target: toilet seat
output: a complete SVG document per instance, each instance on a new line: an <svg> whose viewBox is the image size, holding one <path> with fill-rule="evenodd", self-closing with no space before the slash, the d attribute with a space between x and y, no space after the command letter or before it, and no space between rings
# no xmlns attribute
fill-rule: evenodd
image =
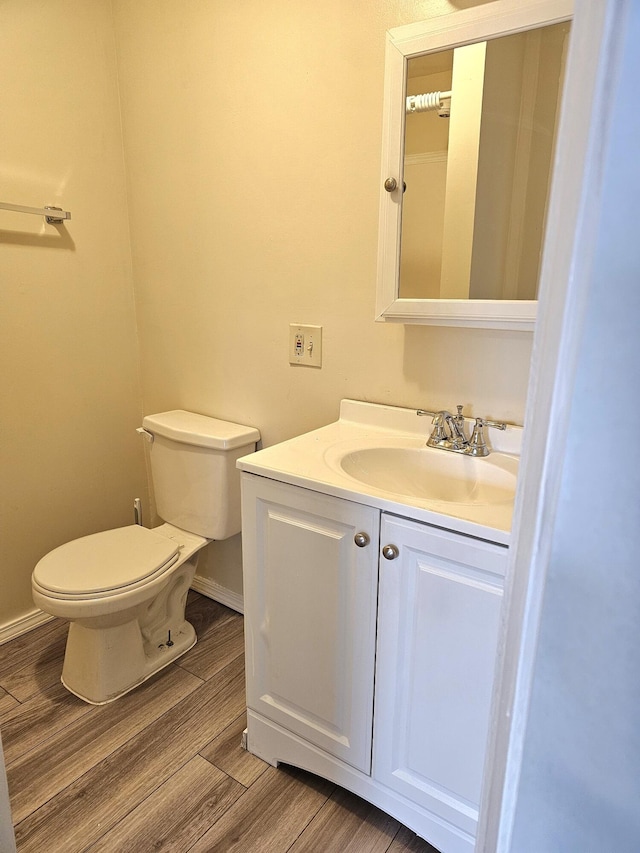
<svg viewBox="0 0 640 853"><path fill-rule="evenodd" d="M67 601L104 598L143 587L166 572L178 561L180 554L180 544L138 524L90 535L67 543L55 549L40 560L33 573L33 585L43 596Z"/></svg>

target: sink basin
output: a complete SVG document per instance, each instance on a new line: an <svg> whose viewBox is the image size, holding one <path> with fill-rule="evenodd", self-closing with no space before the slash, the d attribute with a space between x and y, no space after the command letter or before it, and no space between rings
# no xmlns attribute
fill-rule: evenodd
<svg viewBox="0 0 640 853"><path fill-rule="evenodd" d="M415 500L474 505L483 505L512 502L514 498L517 474L517 459L506 454L494 453L484 458L476 458L425 446L424 441L408 438L399 440L387 446L349 447L338 448L326 459L332 468L364 485L380 491Z"/></svg>

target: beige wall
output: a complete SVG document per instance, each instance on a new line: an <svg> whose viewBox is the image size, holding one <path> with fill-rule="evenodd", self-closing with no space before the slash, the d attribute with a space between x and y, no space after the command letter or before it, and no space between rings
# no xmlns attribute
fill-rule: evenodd
<svg viewBox="0 0 640 853"><path fill-rule="evenodd" d="M36 561L53 547L73 537L132 521L132 499L146 490L143 454L135 430L141 413L136 336L113 32L109 0L64 0L64 4L37 0L4 0L0 5L0 201L30 206L57 204L71 211L73 219L66 227L48 227L40 217L0 212L0 360L2 375L0 386L0 516L2 551L0 628L33 610L29 578Z"/></svg>
<svg viewBox="0 0 640 853"><path fill-rule="evenodd" d="M5 0L0 6L2 152L0 166L5 200L34 205L58 201L74 215L66 230L45 229L38 218L0 214L0 272L3 299L2 472L3 565L0 625L31 609L29 577L38 556L71 537L129 522L131 500L145 489L142 451L134 431L141 413L180 407L258 426L267 445L336 419L340 398L351 397L411 406L453 406L459 401L478 414L522 422L531 343L529 334L388 325L373 323L385 29L472 4L469 0L325 0L245 0L241 3L216 0ZM290 366L286 357L289 322L320 324L324 328L322 370ZM238 541L207 549L200 573L234 590L241 589ZM132 247L130 251L111 6L115 25ZM139 392L131 261L136 297L143 395Z"/></svg>
<svg viewBox="0 0 640 853"><path fill-rule="evenodd" d="M477 414L522 422L531 343L529 334L394 326L374 323L374 308L385 29L465 6L443 0L324 0L246 0L242 3L196 0L114 0L126 160L128 168L134 277L137 296L145 412L181 407L257 426L267 445L336 419L340 398L349 397L410 406L451 407L460 401ZM323 325L323 365L321 371L287 364L288 323L293 322ZM239 590L239 569L223 568L214 548L205 553L204 575L226 572L226 583Z"/></svg>

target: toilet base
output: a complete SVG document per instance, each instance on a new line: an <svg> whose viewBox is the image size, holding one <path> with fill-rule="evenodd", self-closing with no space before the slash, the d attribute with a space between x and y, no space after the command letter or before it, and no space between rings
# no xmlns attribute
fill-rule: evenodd
<svg viewBox="0 0 640 853"><path fill-rule="evenodd" d="M150 648L148 643L144 643L138 620L133 619L127 623L110 628L90 628L76 622L70 624L65 657L61 680L66 689L87 703L94 705L103 705L116 700L144 682L188 651L195 645L197 638L193 626L185 620L179 628L171 632L171 646L166 642L159 643L156 647Z"/></svg>
<svg viewBox="0 0 640 853"><path fill-rule="evenodd" d="M113 595L93 598L58 598L49 596L34 584L33 593L35 603L47 612L70 621L61 680L66 689L89 704L100 705L114 701L144 682L192 648L198 640L194 628L185 618L187 596L196 571L199 553L209 540L166 523L156 529L158 534L175 541L179 549L179 559L163 574L146 584L121 593L116 589Z"/></svg>

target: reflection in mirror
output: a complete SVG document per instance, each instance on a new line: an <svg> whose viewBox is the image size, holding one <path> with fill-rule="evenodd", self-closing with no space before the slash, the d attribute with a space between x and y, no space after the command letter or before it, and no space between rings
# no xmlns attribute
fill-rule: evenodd
<svg viewBox="0 0 640 853"><path fill-rule="evenodd" d="M435 53L411 57L407 63L407 106L404 155L404 181L407 187L402 200L402 219L399 294L401 298L535 300L566 54L570 24L566 22Z"/></svg>

